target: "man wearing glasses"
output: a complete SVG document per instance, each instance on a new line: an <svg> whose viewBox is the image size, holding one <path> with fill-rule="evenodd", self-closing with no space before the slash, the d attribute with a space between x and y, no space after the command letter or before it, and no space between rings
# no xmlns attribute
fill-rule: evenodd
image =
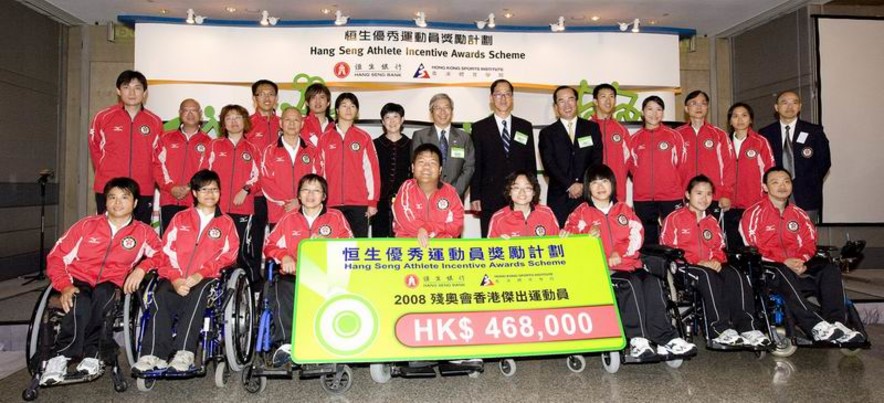
<svg viewBox="0 0 884 403"><path fill-rule="evenodd" d="M275 114L278 100L278 85L269 80L261 79L252 84L253 100L256 110L249 118L251 122L251 131L246 135L246 139L254 145L262 155L267 147L271 144L275 145L280 134L281 126L279 117ZM253 224L255 229L251 234L251 243L254 251L262 251L264 246L265 228L268 222L268 213L267 200L262 191L258 191L254 198L254 207Z"/></svg>
<svg viewBox="0 0 884 403"><path fill-rule="evenodd" d="M442 181L451 184L457 191L462 200L473 176L475 161L475 155L473 141L463 130L455 127L451 124L453 113L453 102L447 94L441 93L433 96L429 103L429 110L433 125L427 128L414 131L412 142L412 153L420 144L429 143L438 146L442 154Z"/></svg>
<svg viewBox="0 0 884 403"><path fill-rule="evenodd" d="M482 238L487 236L490 220L495 213L506 205L504 195L505 179L510 173L521 170L535 176L537 171L532 123L512 115L514 102L513 98L514 88L508 80L498 79L491 84L489 101L494 114L473 123L471 135L475 151L475 170L472 177L470 188L471 209L475 212L479 212Z"/></svg>

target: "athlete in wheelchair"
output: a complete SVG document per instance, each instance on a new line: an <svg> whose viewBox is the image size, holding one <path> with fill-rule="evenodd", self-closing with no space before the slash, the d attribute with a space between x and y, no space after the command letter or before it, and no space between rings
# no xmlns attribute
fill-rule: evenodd
<svg viewBox="0 0 884 403"><path fill-rule="evenodd" d="M98 378L110 367L116 392L126 391L128 385L121 375L117 359L118 349L112 337L115 322L119 315L120 290L135 265L141 268L153 268L159 261L160 242L155 231L149 226L132 218L139 191L137 183L129 178L115 178L107 182L104 191L106 198L106 214L86 217L77 222L58 241L47 257L47 272L52 284L42 293L33 315L27 338L27 364L32 380L22 396L26 401L37 398L39 387L91 381ZM79 360L75 370L69 371L70 360Z"/></svg>
<svg viewBox="0 0 884 403"><path fill-rule="evenodd" d="M818 251L816 229L804 211L789 202L792 191L791 172L776 166L765 173L763 187L768 197L746 210L741 221L740 231L747 245L756 248L763 260L764 275L760 277L764 286L758 288L765 298L773 302L772 313L776 327L771 333L776 345L775 355L790 356L798 345L821 347L840 347L849 350L869 347L867 335L855 309L845 294L842 283L841 270L825 248ZM814 304L809 299L811 295L819 304ZM797 325L802 334L793 331Z"/></svg>
<svg viewBox="0 0 884 403"><path fill-rule="evenodd" d="M157 378L184 378L205 375L207 363L215 363L215 383L220 387L226 384L230 371L239 371L249 361L251 352L251 327L253 304L249 278L241 268L229 268L236 260L239 242L233 220L217 208L220 192L218 174L208 170L196 172L190 183L196 206L175 214L163 237L163 260L155 274L148 277L144 288L139 288L146 274L139 270L133 272L134 280L126 284L126 293L136 292L136 298L130 299L125 310L128 350L132 358L138 357L131 370L139 390L150 391Z"/></svg>
<svg viewBox="0 0 884 403"><path fill-rule="evenodd" d="M295 275L297 265L298 247L301 241L308 239L352 238L352 231L340 210L326 208L327 183L323 177L313 174L307 174L301 178L298 184L298 197L301 208L285 214L276 225L268 238L263 252L268 262L265 286L259 299L263 305L256 327L255 358L242 373L243 388L252 393L259 393L265 389L267 377L291 377L296 367L291 361L292 339L292 324L294 309ZM338 393L338 386L349 385L350 374L347 366L347 379L342 382L346 365L341 367L340 376L334 363L327 366L306 366L302 369L308 377L311 373L325 377L322 381L323 388Z"/></svg>

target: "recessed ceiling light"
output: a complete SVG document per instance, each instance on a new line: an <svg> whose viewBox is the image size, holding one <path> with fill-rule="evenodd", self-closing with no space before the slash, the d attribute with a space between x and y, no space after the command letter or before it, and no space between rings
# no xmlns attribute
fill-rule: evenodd
<svg viewBox="0 0 884 403"><path fill-rule="evenodd" d="M599 21L600 19L600 17L596 15L595 15L591 17L591 20L594 21Z"/></svg>
<svg viewBox="0 0 884 403"><path fill-rule="evenodd" d="M237 11L237 9L235 7L229 6L224 9L229 13L233 13Z"/></svg>
<svg viewBox="0 0 884 403"><path fill-rule="evenodd" d="M162 9L161 8L160 13L164 15L167 14L168 14L168 10L166 9Z"/></svg>
<svg viewBox="0 0 884 403"><path fill-rule="evenodd" d="M324 14L327 15L331 13L331 10L328 8L324 8L320 11Z"/></svg>
<svg viewBox="0 0 884 403"><path fill-rule="evenodd" d="M655 25L657 24L657 20L650 20L649 23L651 25Z"/></svg>
<svg viewBox="0 0 884 403"><path fill-rule="evenodd" d="M507 9L503 9L504 13L503 14L504 18L509 19L513 17L515 15Z"/></svg>

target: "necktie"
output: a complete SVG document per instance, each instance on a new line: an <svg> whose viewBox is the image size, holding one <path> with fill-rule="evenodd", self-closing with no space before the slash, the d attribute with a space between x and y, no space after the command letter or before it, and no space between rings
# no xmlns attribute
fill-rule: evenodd
<svg viewBox="0 0 884 403"><path fill-rule="evenodd" d="M568 123L567 132L568 130L568 135L572 144L573 144L574 140L573 123L574 122L569 121Z"/></svg>
<svg viewBox="0 0 884 403"><path fill-rule="evenodd" d="M792 140L791 135L790 126L786 125L785 128L785 141L783 147L783 167L789 171L793 176L795 175L794 168L794 159L792 147Z"/></svg>
<svg viewBox="0 0 884 403"><path fill-rule="evenodd" d="M510 136L509 132L507 128L507 121L503 119L502 123L503 127L502 134L502 139L505 153L508 155L510 148Z"/></svg>
<svg viewBox="0 0 884 403"><path fill-rule="evenodd" d="M440 142L440 150L442 154L442 164L444 165L448 157L449 145L446 136L446 130L442 130L439 142Z"/></svg>

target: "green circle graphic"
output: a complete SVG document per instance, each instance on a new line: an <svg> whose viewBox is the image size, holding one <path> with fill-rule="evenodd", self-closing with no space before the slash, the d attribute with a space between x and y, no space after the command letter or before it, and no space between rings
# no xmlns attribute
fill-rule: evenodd
<svg viewBox="0 0 884 403"><path fill-rule="evenodd" d="M349 356L355 355L363 351L373 344L378 332L379 324L377 313L368 300L356 295L348 294L334 297L324 302L317 312L314 324L314 333L321 346L326 350L336 355ZM340 303L351 304L357 304L367 312L361 313L351 308L346 308L340 311L330 310ZM324 334L322 328L323 319L331 320L331 334ZM341 346L337 339L349 339L358 343L351 346ZM354 338L366 327L372 331L366 337Z"/></svg>

